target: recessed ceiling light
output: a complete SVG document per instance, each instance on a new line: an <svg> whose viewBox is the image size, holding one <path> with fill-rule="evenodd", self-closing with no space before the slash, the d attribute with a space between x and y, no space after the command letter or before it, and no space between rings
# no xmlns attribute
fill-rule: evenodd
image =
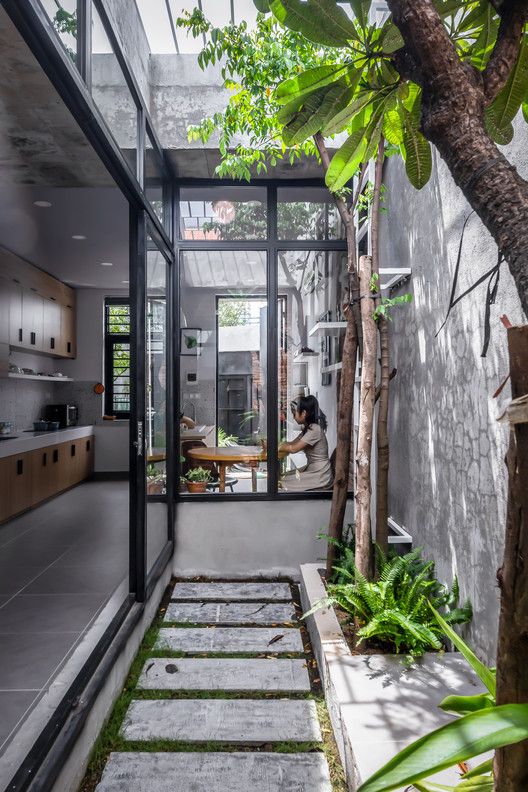
<svg viewBox="0 0 528 792"><path fill-rule="evenodd" d="M50 202L42 200L36 200L38 201L34 201L34 205L41 208L48 208L52 206Z"/></svg>
<svg viewBox="0 0 528 792"><path fill-rule="evenodd" d="M129 280L122 280L122 283L125 284L129 284Z"/></svg>
<svg viewBox="0 0 528 792"><path fill-rule="evenodd" d="M101 262L101 266L113 266L113 263L109 262Z"/></svg>
<svg viewBox="0 0 528 792"><path fill-rule="evenodd" d="M75 234L77 235L72 235L72 239L77 240L85 240L86 238L87 237L83 235L79 235Z"/></svg>

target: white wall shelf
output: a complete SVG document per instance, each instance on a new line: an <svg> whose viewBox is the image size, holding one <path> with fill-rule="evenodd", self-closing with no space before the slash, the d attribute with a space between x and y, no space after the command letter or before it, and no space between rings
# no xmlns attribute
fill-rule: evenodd
<svg viewBox="0 0 528 792"><path fill-rule="evenodd" d="M319 353L315 352L311 353L303 353L293 357L293 364L304 364L309 362L313 359L319 356Z"/></svg>
<svg viewBox="0 0 528 792"><path fill-rule="evenodd" d="M344 321L336 321L334 322L317 322L309 332L309 337L320 336L337 335L346 329L347 323Z"/></svg>
<svg viewBox="0 0 528 792"><path fill-rule="evenodd" d="M32 375L26 374L9 372L8 374L8 378L39 381L67 382L75 381L71 378L67 377L56 377L44 375Z"/></svg>
<svg viewBox="0 0 528 792"><path fill-rule="evenodd" d="M331 373L339 371L342 369L342 362L337 362L339 363L332 364L321 369L321 373Z"/></svg>

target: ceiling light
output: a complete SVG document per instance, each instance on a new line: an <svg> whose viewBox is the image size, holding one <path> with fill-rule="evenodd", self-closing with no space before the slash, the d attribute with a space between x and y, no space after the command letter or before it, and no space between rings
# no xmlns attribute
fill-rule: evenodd
<svg viewBox="0 0 528 792"><path fill-rule="evenodd" d="M122 283L125 284L129 284L129 280L122 280Z"/></svg>
<svg viewBox="0 0 528 792"><path fill-rule="evenodd" d="M72 239L77 240L85 240L87 236L81 235L75 234L77 235L72 235Z"/></svg>
<svg viewBox="0 0 528 792"><path fill-rule="evenodd" d="M109 262L101 262L101 266L113 266L113 263Z"/></svg>
<svg viewBox="0 0 528 792"><path fill-rule="evenodd" d="M34 205L41 208L48 208L52 206L50 202L42 200L36 200L38 201L34 201Z"/></svg>

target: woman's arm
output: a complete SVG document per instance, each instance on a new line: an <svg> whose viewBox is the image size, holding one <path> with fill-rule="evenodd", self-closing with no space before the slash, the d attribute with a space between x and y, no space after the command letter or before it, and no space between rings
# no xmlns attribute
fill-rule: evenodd
<svg viewBox="0 0 528 792"><path fill-rule="evenodd" d="M289 454L294 453L301 451L309 445L303 440L302 435L300 435L291 442L284 442L279 445L279 451L285 452Z"/></svg>

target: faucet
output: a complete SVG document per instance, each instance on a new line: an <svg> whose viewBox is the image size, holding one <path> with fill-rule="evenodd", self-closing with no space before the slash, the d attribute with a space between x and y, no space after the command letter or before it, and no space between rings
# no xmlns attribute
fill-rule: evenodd
<svg viewBox="0 0 528 792"><path fill-rule="evenodd" d="M195 404L189 401L183 403L181 407L181 412L185 415L189 414L186 411L186 406L188 405L190 406L192 411L192 415L189 415L195 423L196 421L196 409Z"/></svg>

